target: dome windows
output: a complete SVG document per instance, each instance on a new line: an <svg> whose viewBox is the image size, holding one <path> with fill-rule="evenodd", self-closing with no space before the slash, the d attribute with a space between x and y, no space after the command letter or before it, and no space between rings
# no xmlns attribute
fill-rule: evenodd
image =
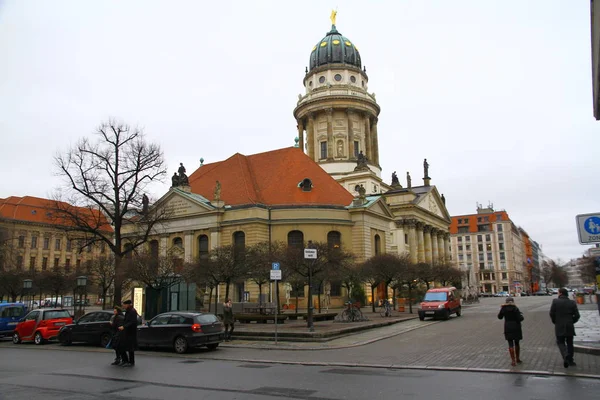
<svg viewBox="0 0 600 400"><path fill-rule="evenodd" d="M340 41L336 39L331 42L335 45L339 45L340 43Z"/></svg>
<svg viewBox="0 0 600 400"><path fill-rule="evenodd" d="M312 87L313 84L312 81L309 81L309 87Z"/></svg>
<svg viewBox="0 0 600 400"><path fill-rule="evenodd" d="M350 80L352 83L356 83L356 78L355 76L351 76L350 79Z"/></svg>
<svg viewBox="0 0 600 400"><path fill-rule="evenodd" d="M347 41L345 41L346 46L351 47L352 46L351 42Z"/></svg>
<svg viewBox="0 0 600 400"><path fill-rule="evenodd" d="M327 46L327 42L321 42L320 46L323 47Z"/></svg>
<svg viewBox="0 0 600 400"><path fill-rule="evenodd" d="M341 82L340 81L342 80L342 76L340 74L336 74L334 77L335 81Z"/></svg>
<svg viewBox="0 0 600 400"><path fill-rule="evenodd" d="M323 84L325 81L325 76L321 76L320 78L319 76L319 83Z"/></svg>

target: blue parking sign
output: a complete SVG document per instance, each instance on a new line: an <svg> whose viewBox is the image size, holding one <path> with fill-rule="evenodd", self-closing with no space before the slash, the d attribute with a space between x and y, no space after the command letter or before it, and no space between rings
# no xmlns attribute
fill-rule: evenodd
<svg viewBox="0 0 600 400"><path fill-rule="evenodd" d="M272 270L280 270L280 263L276 262L273 262L272 265Z"/></svg>

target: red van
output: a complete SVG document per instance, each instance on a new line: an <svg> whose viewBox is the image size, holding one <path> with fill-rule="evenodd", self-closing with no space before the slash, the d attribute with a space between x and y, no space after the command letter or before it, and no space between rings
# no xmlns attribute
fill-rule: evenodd
<svg viewBox="0 0 600 400"><path fill-rule="evenodd" d="M444 288L434 288L427 291L423 300L420 304L420 309L418 312L419 318L421 321L428 317L448 319L453 312L457 316L461 316L461 309L460 296L456 293L457 289L454 287L446 287Z"/></svg>

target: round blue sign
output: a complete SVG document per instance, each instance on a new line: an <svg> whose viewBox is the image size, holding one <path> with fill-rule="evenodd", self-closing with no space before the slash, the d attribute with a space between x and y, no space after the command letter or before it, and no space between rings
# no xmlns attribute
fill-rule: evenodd
<svg viewBox="0 0 600 400"><path fill-rule="evenodd" d="M590 234L600 234L600 218L593 216L588 218L587 218L584 223L584 230Z"/></svg>

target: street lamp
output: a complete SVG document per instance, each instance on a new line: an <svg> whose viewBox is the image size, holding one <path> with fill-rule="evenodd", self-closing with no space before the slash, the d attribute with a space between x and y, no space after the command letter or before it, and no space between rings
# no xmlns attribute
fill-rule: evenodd
<svg viewBox="0 0 600 400"><path fill-rule="evenodd" d="M27 279L23 280L23 291L25 295L27 295L30 291L32 289L32 285L33 281L30 279ZM33 308L33 305L31 305L31 308ZM27 301L27 297L26 297L26 301Z"/></svg>
<svg viewBox="0 0 600 400"><path fill-rule="evenodd" d="M87 276L78 276L76 279L76 284L79 291L79 313L78 311L79 316L83 315L85 311L85 307L83 305L82 296L86 289L87 283ZM83 313L82 312L82 305L83 307Z"/></svg>

